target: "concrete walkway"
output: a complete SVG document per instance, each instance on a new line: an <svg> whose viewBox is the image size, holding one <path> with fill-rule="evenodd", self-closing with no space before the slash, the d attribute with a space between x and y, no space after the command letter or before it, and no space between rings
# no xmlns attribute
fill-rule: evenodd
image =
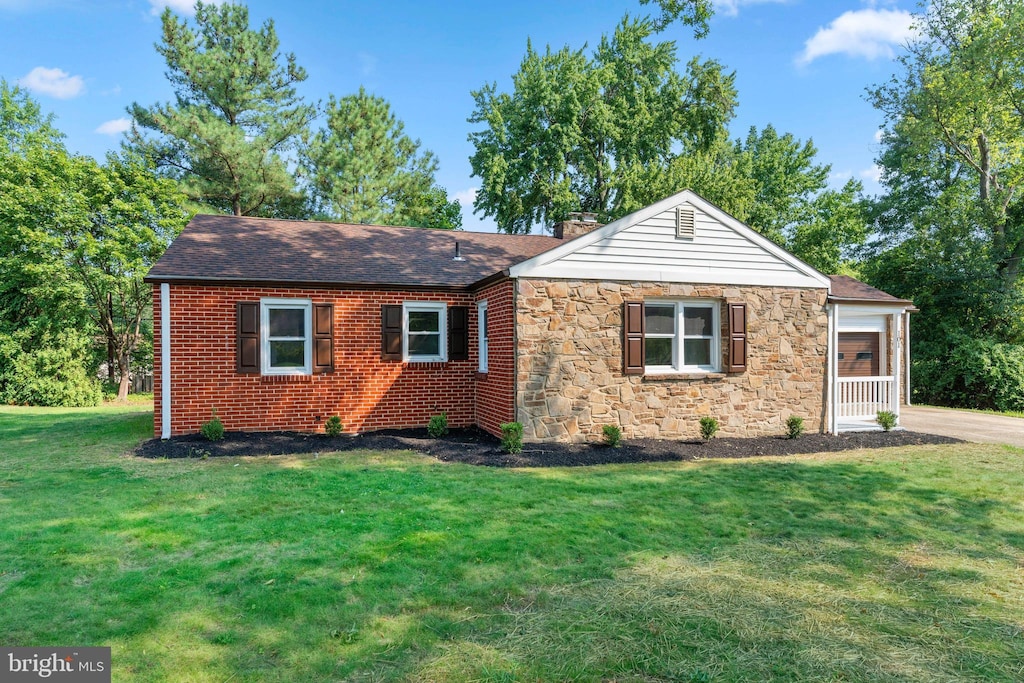
<svg viewBox="0 0 1024 683"><path fill-rule="evenodd" d="M950 409L912 406L900 406L900 424L907 430L953 437L973 442L1003 444L1024 448L1024 418L1018 418Z"/></svg>

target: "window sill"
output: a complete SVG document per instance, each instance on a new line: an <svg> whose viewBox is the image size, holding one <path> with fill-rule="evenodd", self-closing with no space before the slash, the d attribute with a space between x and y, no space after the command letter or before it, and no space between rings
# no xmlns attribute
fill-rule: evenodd
<svg viewBox="0 0 1024 683"><path fill-rule="evenodd" d="M261 375L261 382L264 383L274 384L287 383L297 383L312 382L312 374L281 374L279 375Z"/></svg>
<svg viewBox="0 0 1024 683"><path fill-rule="evenodd" d="M642 379L645 381L668 381L691 380L717 380L727 378L727 373L721 372L689 372L687 373L671 373L645 374Z"/></svg>
<svg viewBox="0 0 1024 683"><path fill-rule="evenodd" d="M485 380L488 378L488 374L486 371L482 372L479 371L475 373L475 378L478 380Z"/></svg>

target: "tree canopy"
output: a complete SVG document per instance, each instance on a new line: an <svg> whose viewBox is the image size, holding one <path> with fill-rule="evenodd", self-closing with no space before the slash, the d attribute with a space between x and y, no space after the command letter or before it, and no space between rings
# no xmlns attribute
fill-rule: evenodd
<svg viewBox="0 0 1024 683"><path fill-rule="evenodd" d="M287 215L301 213L303 204L288 164L316 113L316 107L303 102L295 87L308 77L291 52L282 56L273 22L268 20L259 30L250 29L248 9L240 4L205 4L197 1L194 28L167 8L162 15L162 41L155 47L168 65L166 75L175 90L175 102L144 107L136 103L128 109L134 120L131 141L138 150L155 159L163 171L176 179L189 197L214 208L238 215Z"/></svg>
<svg viewBox="0 0 1024 683"><path fill-rule="evenodd" d="M592 55L567 47L537 53L531 43L513 82L513 93L499 92L495 83L473 92L476 107L469 121L483 126L468 137L476 148L470 164L483 183L476 199L475 211L494 218L502 231L526 234L535 224L550 224L572 211L591 211L606 219L623 214L625 208L655 200L635 178L666 168L680 155L704 152L712 147L736 107L734 77L713 60L690 60L683 75L677 72L676 46L670 41L650 43L654 27L650 20L625 18L610 37L605 35Z"/></svg>
<svg viewBox="0 0 1024 683"><path fill-rule="evenodd" d="M435 176L438 166L436 158L430 150L422 150L420 141L410 138L405 132L403 122L396 117L385 99L367 93L361 87L358 93L336 99L332 96L326 110L326 128L314 136L303 156L320 210L327 216L347 222L404 225L453 229L461 227L461 208L457 202L449 201L445 190L436 185Z"/></svg>
<svg viewBox="0 0 1024 683"><path fill-rule="evenodd" d="M120 397L127 395L131 358L145 338L143 322L150 305L150 287L141 280L187 220L185 199L171 179L158 178L142 157L109 155L105 164L66 152L48 118L40 116L37 102L0 82L0 130L4 135L0 156L0 394L18 402L73 404L96 399L89 376L94 339L101 338L112 350L121 377Z"/></svg>

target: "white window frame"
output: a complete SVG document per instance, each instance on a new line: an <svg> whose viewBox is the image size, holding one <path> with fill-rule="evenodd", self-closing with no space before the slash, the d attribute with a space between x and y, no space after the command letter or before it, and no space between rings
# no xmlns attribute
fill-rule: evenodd
<svg viewBox="0 0 1024 683"><path fill-rule="evenodd" d="M488 310L488 304L487 299L477 302L478 351L478 372L483 373L488 373L488 329L489 325Z"/></svg>
<svg viewBox="0 0 1024 683"><path fill-rule="evenodd" d="M282 298L261 298L260 303L260 343L261 371L262 375L312 375L312 302L308 299ZM277 337L271 338L269 332L269 313L271 309L279 309L300 310L304 311L304 339L296 337ZM270 341L304 341L304 359L305 363L302 368L275 368L270 365L271 358L270 349Z"/></svg>
<svg viewBox="0 0 1024 683"><path fill-rule="evenodd" d="M645 365L645 374L653 375L679 373L710 373L721 372L721 301L698 299L686 299L684 300L646 300L644 306L672 306L674 311L675 331L672 335L645 333L645 338L666 338L671 336L673 340L672 351L672 365ZM689 339L709 339L706 335L686 335L684 331L684 313L687 308L697 308L710 309L712 313L712 323L713 333L710 337L711 345L711 364L701 365L684 365L684 340Z"/></svg>
<svg viewBox="0 0 1024 683"><path fill-rule="evenodd" d="M404 302L403 307L403 322L402 345L403 361L408 362L446 362L448 346L447 331L447 304L432 302ZM440 342L438 355L424 356L411 356L409 352L409 338L410 334L409 323L409 312L438 312Z"/></svg>

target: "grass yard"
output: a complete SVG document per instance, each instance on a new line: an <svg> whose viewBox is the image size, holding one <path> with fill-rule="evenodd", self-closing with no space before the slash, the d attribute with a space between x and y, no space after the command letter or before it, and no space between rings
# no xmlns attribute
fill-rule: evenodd
<svg viewBox="0 0 1024 683"><path fill-rule="evenodd" d="M147 405L75 409L0 408L0 642L6 645L111 645L114 681L664 681L924 681L1024 680L1024 451L992 446L960 445L770 459L533 470L502 470L443 464L411 453L348 453L343 455L143 461L124 454L152 432Z"/></svg>

